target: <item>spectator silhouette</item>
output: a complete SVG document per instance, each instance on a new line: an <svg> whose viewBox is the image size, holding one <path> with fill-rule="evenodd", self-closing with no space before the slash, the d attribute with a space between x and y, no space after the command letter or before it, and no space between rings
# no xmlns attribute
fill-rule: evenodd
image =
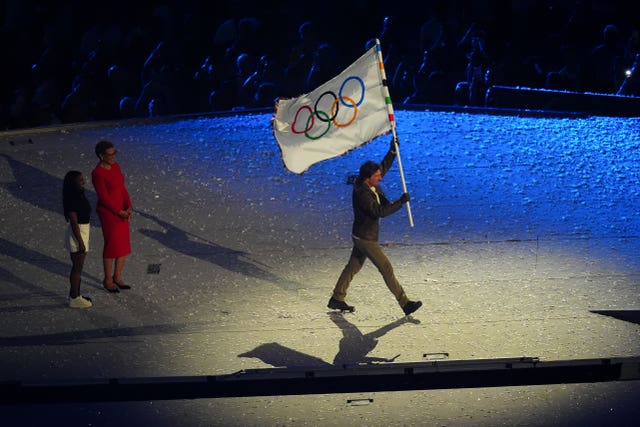
<svg viewBox="0 0 640 427"><path fill-rule="evenodd" d="M244 107L252 103L252 98L253 94L248 94L241 91L243 84L256 69L256 62L253 56L247 53L242 53L236 58L235 65L235 72L220 83L220 87L216 91L212 93L210 102L213 110L229 110L235 107Z"/></svg>
<svg viewBox="0 0 640 427"><path fill-rule="evenodd" d="M41 35L43 44L37 59L31 67L31 73L34 85L30 101L32 114L36 125L46 125L60 122L60 105L73 75L72 66L72 55L73 49L69 49L73 40L70 23L71 15L71 8L68 4L57 7L50 5L41 5L42 25ZM36 29L30 28L30 32Z"/></svg>
<svg viewBox="0 0 640 427"><path fill-rule="evenodd" d="M415 72L413 65L409 63L409 61L404 60L399 63L393 76L391 82L390 94L393 100L397 100L402 103L413 93L414 79Z"/></svg>
<svg viewBox="0 0 640 427"><path fill-rule="evenodd" d="M251 107L265 106L269 99L273 100L279 91L282 79L283 70L281 68L270 55L262 55L259 60L255 70L244 82L241 89L242 94L241 99L247 100L244 106Z"/></svg>
<svg viewBox="0 0 640 427"><path fill-rule="evenodd" d="M431 53L428 51L424 51L422 61L418 69L413 78L413 91L404 102L414 104L423 104L427 103L442 104L447 103L450 97L450 89L446 79L444 71L433 62Z"/></svg>
<svg viewBox="0 0 640 427"><path fill-rule="evenodd" d="M255 107L259 108L264 107L273 107L278 97L279 91L278 87L274 83L270 82L264 82L260 84L260 85L254 96L255 103Z"/></svg>
<svg viewBox="0 0 640 427"><path fill-rule="evenodd" d="M92 120L99 120L112 118L115 111L114 107L109 108L109 85L107 70L107 59L101 46L90 52L86 59L81 63L80 69L73 80L70 91L65 97L62 103L63 122L67 123L74 122ZM86 107L86 111L80 111Z"/></svg>
<svg viewBox="0 0 640 427"><path fill-rule="evenodd" d="M314 54L320 45L317 31L315 25L310 21L305 21L298 27L298 39L291 49L289 55L288 63L284 71L286 84L282 89L282 93L287 97L292 97L297 96L310 90L307 86L307 81L314 59Z"/></svg>
<svg viewBox="0 0 640 427"><path fill-rule="evenodd" d="M485 79L485 74L491 63L491 60L486 49L486 42L487 34L478 24L474 22L468 28L465 34L458 44L459 48L463 49L466 53L467 62L464 81L459 83L456 88L456 100L463 105L469 105L478 106L484 104L486 88Z"/></svg>
<svg viewBox="0 0 640 427"><path fill-rule="evenodd" d="M562 30L562 39L559 45L570 45L575 47L578 57L582 59L587 57L590 50L599 42L600 36L594 33L593 29L598 27L597 20L593 12L591 2L583 0L576 0L572 9L567 12L567 17Z"/></svg>
<svg viewBox="0 0 640 427"><path fill-rule="evenodd" d="M32 115L30 99L27 87L19 86L14 90L13 94L8 103L6 115L6 126L8 129L23 128L29 127L35 124Z"/></svg>
<svg viewBox="0 0 640 427"><path fill-rule="evenodd" d="M434 50L443 43L445 43L445 23L446 3L442 2L432 7L432 10L429 17L419 28L419 48L422 52Z"/></svg>
<svg viewBox="0 0 640 427"><path fill-rule="evenodd" d="M194 97L193 101L197 111L207 111L209 108L209 95L219 88L219 74L217 66L214 62L213 55L206 55L202 62L194 73L193 79L194 91Z"/></svg>
<svg viewBox="0 0 640 427"><path fill-rule="evenodd" d="M134 97L126 96L120 100L118 105L119 109L119 114L121 118L134 118L136 113L135 109L136 105L136 100Z"/></svg>
<svg viewBox="0 0 640 427"><path fill-rule="evenodd" d="M63 97L63 89L60 82L55 75L50 74L36 65L32 71L34 88L29 101L31 113L32 121L34 125L46 125L55 124L60 122L60 103Z"/></svg>
<svg viewBox="0 0 640 427"><path fill-rule="evenodd" d="M561 68L551 71L546 74L545 88L556 90L583 91L582 73L583 75L582 65L576 48L571 45L565 45L560 48L562 53L563 61Z"/></svg>
<svg viewBox="0 0 640 427"><path fill-rule="evenodd" d="M65 123L74 123L96 120L96 106L95 97L92 88L92 81L87 77L82 75L75 79L71 92L65 98L62 103L62 121Z"/></svg>
<svg viewBox="0 0 640 427"><path fill-rule="evenodd" d="M82 63L92 52L99 48L107 60L107 62L114 58L118 55L123 43L124 35L123 31L119 24L119 20L117 15L122 12L106 4L98 4L90 13L90 22L92 22L80 37L75 50L75 57L78 58L78 62Z"/></svg>
<svg viewBox="0 0 640 427"><path fill-rule="evenodd" d="M234 55L239 55L242 53L247 53L256 58L263 50L264 40L262 33L263 24L259 18L253 17L243 17L237 21L237 31L236 36L229 48L230 52Z"/></svg>
<svg viewBox="0 0 640 427"><path fill-rule="evenodd" d="M109 86L110 90L107 95L108 101L106 107L107 113L111 119L116 117L127 118L133 117L133 108L130 108L130 101L140 93L136 83L136 73L131 72L128 68L120 65L115 64L110 66L107 72L107 77L110 84Z"/></svg>
<svg viewBox="0 0 640 427"><path fill-rule="evenodd" d="M316 50L314 53L313 61L307 78L306 85L309 91L314 89L333 78L340 72L339 65L335 60L335 51L329 43L322 43Z"/></svg>
<svg viewBox="0 0 640 427"><path fill-rule="evenodd" d="M624 46L624 55L623 60L625 68L628 69L632 66L636 58L637 54L640 54L640 28L632 28Z"/></svg>
<svg viewBox="0 0 640 427"><path fill-rule="evenodd" d="M218 28L214 37L214 43L221 50L222 54L217 60L221 81L226 82L232 81L236 78L238 71L238 59L242 54L246 54L254 61L263 51L260 47L262 43L260 39L260 31L262 24L258 18L246 17L238 20L230 19L222 23ZM253 72L254 63L250 72Z"/></svg>
<svg viewBox="0 0 640 427"><path fill-rule="evenodd" d="M148 84L158 73L159 75L161 68L170 62L169 58L170 54L168 44L164 41L160 41L150 53L147 57L144 63L141 74L141 81L143 86Z"/></svg>
<svg viewBox="0 0 640 427"><path fill-rule="evenodd" d="M135 115L139 117L156 117L171 114L179 113L184 110L182 96L188 93L188 87L183 84L183 76L179 67L166 64L160 70L143 88L135 104Z"/></svg>
<svg viewBox="0 0 640 427"><path fill-rule="evenodd" d="M467 62L465 54L457 45L458 40L454 35L457 31L457 21L454 16L447 17L447 11L448 3L443 2L433 7L432 16L420 26L419 44L422 57L416 71L416 78L423 79L428 78L431 86L429 90L428 99L433 100L428 102L445 103L451 103L454 89L457 83L465 77L464 68ZM424 84L414 81L414 91L420 92ZM418 73L422 74L419 78Z"/></svg>
<svg viewBox="0 0 640 427"><path fill-rule="evenodd" d="M380 31L376 38L380 41L384 64L387 75L391 84L399 64L403 61L411 60L408 55L409 49L408 44L408 40L403 39L403 35L400 29L401 26L399 20L396 16L384 16ZM375 38L367 40L366 47L368 49L375 44ZM392 84L390 87L393 88Z"/></svg>
<svg viewBox="0 0 640 427"><path fill-rule="evenodd" d="M624 49L621 39L620 31L616 25L612 24L607 24L604 28L602 36L602 42L592 49L589 59L588 77L588 90L599 93L615 93L623 79L623 66Z"/></svg>

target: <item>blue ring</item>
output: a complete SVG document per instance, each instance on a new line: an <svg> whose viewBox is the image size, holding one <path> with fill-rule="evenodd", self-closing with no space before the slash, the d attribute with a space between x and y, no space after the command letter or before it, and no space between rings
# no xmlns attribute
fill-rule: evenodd
<svg viewBox="0 0 640 427"><path fill-rule="evenodd" d="M360 84L362 89L362 92L360 100L356 103L356 106L360 106L363 101L364 97L365 89L365 85L362 79L356 76L350 76L344 80L340 88L339 93L339 98L341 103L345 106L349 108L354 108L353 105L348 104L344 102L342 95L343 90L345 85L349 80L353 79L357 80Z"/></svg>

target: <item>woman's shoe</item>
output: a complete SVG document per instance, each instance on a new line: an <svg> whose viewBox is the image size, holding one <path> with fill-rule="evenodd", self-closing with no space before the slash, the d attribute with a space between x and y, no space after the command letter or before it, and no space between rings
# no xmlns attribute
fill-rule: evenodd
<svg viewBox="0 0 640 427"><path fill-rule="evenodd" d="M130 289L132 288L128 285L123 283L119 283L119 282L115 280L115 278L114 277L113 282L118 288L123 289Z"/></svg>
<svg viewBox="0 0 640 427"><path fill-rule="evenodd" d="M86 297L81 296L77 296L79 297L69 299L69 307L74 308L88 308L92 307L92 303L90 299Z"/></svg>
<svg viewBox="0 0 640 427"><path fill-rule="evenodd" d="M103 281L103 286L108 292L113 293L118 293L119 291L119 289L115 286L112 284L111 286L107 286L106 284L107 283Z"/></svg>

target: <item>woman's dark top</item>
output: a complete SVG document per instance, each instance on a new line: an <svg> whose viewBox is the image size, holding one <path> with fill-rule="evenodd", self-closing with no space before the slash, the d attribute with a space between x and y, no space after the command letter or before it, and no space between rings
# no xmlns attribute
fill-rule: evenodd
<svg viewBox="0 0 640 427"><path fill-rule="evenodd" d="M78 192L66 195L63 202L64 206L64 215L68 222L70 212L76 212L78 219L78 224L88 224L90 221L91 208L90 204L85 195L84 192Z"/></svg>

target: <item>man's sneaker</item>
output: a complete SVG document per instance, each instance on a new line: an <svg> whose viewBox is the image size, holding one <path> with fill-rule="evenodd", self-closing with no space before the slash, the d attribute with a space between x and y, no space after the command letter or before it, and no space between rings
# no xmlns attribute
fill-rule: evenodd
<svg viewBox="0 0 640 427"><path fill-rule="evenodd" d="M340 301L332 297L331 297L328 303L327 307L331 309L335 309L343 311L350 311L352 312L356 309L352 306L350 306L343 301Z"/></svg>
<svg viewBox="0 0 640 427"><path fill-rule="evenodd" d="M411 314L417 310L422 306L422 302L420 301L408 301L402 308L406 316Z"/></svg>
<svg viewBox="0 0 640 427"><path fill-rule="evenodd" d="M92 303L91 300L82 296L78 296L78 297L69 299L69 307L74 308L87 308L92 307Z"/></svg>

